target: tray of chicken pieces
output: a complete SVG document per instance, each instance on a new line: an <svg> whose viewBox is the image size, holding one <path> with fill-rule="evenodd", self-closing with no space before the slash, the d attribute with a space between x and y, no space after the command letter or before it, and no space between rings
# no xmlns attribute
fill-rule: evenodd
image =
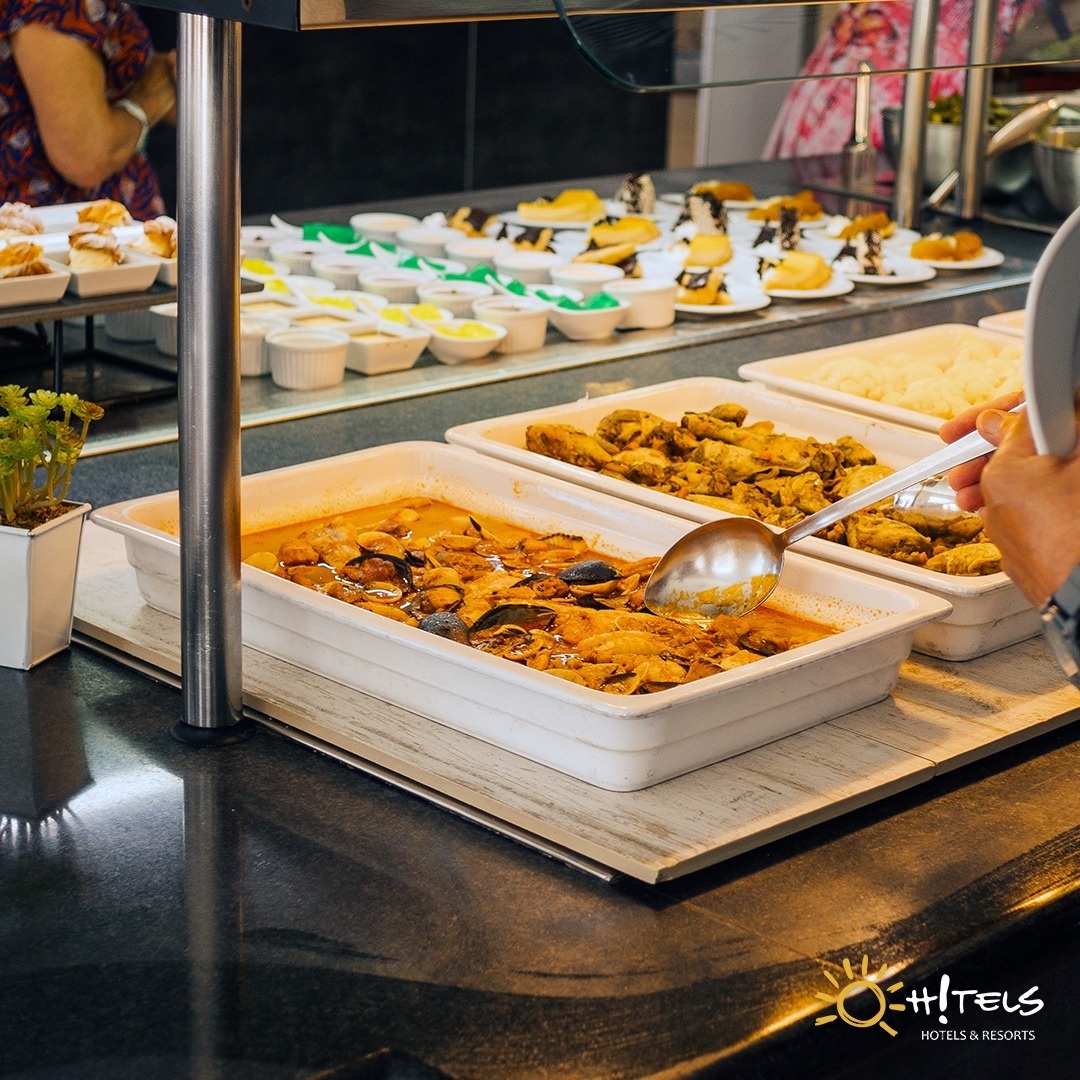
<svg viewBox="0 0 1080 1080"><path fill-rule="evenodd" d="M447 441L668 513L703 522L733 514L752 514L778 530L891 471L916 461L941 446L938 436L773 391L759 385L709 377L696 377L457 426L446 431ZM940 497L940 488L911 506L903 496L860 512L795 546L795 550L925 590L951 603L952 615L915 632L915 650L950 660L968 660L1037 634L1038 616L1000 567L1000 551L985 538L979 516L962 513Z"/></svg>
<svg viewBox="0 0 1080 1080"><path fill-rule="evenodd" d="M388 445L242 479L243 630L244 644L598 786L620 791L643 788L879 700L892 690L916 628L947 613L949 604L919 591L794 553L786 560L781 583L767 605L743 619L720 617L705 629L652 615L643 605L644 585L657 559L692 523L460 448L420 442ZM174 491L95 510L94 522L122 534L141 593L150 606L179 614L178 497Z"/></svg>

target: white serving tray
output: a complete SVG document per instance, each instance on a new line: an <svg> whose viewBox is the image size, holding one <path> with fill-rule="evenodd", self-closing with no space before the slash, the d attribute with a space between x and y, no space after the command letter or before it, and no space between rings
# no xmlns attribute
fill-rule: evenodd
<svg viewBox="0 0 1080 1080"><path fill-rule="evenodd" d="M46 274L8 278L0 280L0 308L17 307L26 305L56 303L62 296L66 290L71 274L67 269L55 266Z"/></svg>
<svg viewBox="0 0 1080 1080"><path fill-rule="evenodd" d="M880 419L936 433L943 422L942 418L820 386L809 380L813 374L825 361L856 357L872 362L883 360L901 352L948 351L951 342L959 342L961 335L982 339L1000 346L1016 346L1016 337L964 324L941 324L872 339L748 363L737 369L740 376L782 392Z"/></svg>
<svg viewBox="0 0 1080 1080"><path fill-rule="evenodd" d="M67 290L82 298L87 298L122 293L141 292L149 289L157 277L160 260L125 249L123 261L112 267L82 271L71 270L68 261L68 252L53 252L47 256L47 261L70 274Z"/></svg>
<svg viewBox="0 0 1080 1080"><path fill-rule="evenodd" d="M1013 310L982 317L977 324L980 328L994 332L1006 334L1016 337L1023 338L1026 324L1026 309Z"/></svg>
<svg viewBox="0 0 1080 1080"><path fill-rule="evenodd" d="M883 698L892 689L916 628L948 613L948 603L927 594L793 553L786 562L776 607L845 628L829 638L731 671L651 695L622 697L584 688L354 607L248 566L242 567L244 644L601 787L619 791L640 789L763 744ZM299 522L408 495L426 495L455 503L476 515L504 519L541 531L574 531L602 552L632 559L661 553L690 527L687 521L658 513L443 443L414 442L386 446L246 477L242 481L244 533L292 520ZM142 594L150 606L174 615L179 613L178 495L174 491L95 510L97 524L121 533Z"/></svg>
<svg viewBox="0 0 1080 1080"><path fill-rule="evenodd" d="M898 469L942 447L937 436L773 391L760 385L710 377L684 379L558 406L483 420L450 428L445 435L449 442L655 509L703 523L727 516L721 511L531 452L524 447L526 426L539 421L570 424L591 432L602 417L619 408L643 409L676 421L687 410L705 411L723 401L739 402L750 410L746 421L774 420L777 431L826 441L848 434L873 450L882 463ZM917 651L951 660L967 660L1031 637L1039 631L1039 617L1005 573L976 577L949 576L810 536L797 544L798 551L924 590L950 602L953 609L949 617L916 630L913 646Z"/></svg>

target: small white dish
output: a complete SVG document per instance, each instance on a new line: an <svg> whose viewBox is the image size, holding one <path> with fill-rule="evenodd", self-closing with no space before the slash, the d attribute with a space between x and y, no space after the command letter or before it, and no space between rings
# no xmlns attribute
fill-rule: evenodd
<svg viewBox="0 0 1080 1080"><path fill-rule="evenodd" d="M308 302L334 291L334 286L332 282L325 279L309 275L295 275L291 274L278 278L272 278L264 283L264 291L295 296L302 301Z"/></svg>
<svg viewBox="0 0 1080 1080"><path fill-rule="evenodd" d="M149 342L155 339L155 322L148 308L128 311L105 313L103 323L106 336L115 340L130 342Z"/></svg>
<svg viewBox="0 0 1080 1080"><path fill-rule="evenodd" d="M391 303L403 304L417 302L417 289L419 285L429 283L436 279L434 275L423 270L404 268L380 268L362 271L359 276L359 282L362 290L384 296Z"/></svg>
<svg viewBox="0 0 1080 1080"><path fill-rule="evenodd" d="M260 377L270 372L269 354L265 344L265 337L272 330L286 328L291 324L283 316L249 314L241 313L239 321L239 372L242 377Z"/></svg>
<svg viewBox="0 0 1080 1080"><path fill-rule="evenodd" d="M349 218L349 225L366 239L386 243L395 243L398 231L404 228L421 224L417 217L401 213L377 211L356 214Z"/></svg>
<svg viewBox="0 0 1080 1080"><path fill-rule="evenodd" d="M815 289L796 289L770 288L763 283L763 290L771 297L777 299L804 300L811 300L832 298L844 295L852 291L854 287L854 282L844 275L834 272L826 285Z"/></svg>
<svg viewBox="0 0 1080 1080"><path fill-rule="evenodd" d="M409 369L414 365L431 339L431 331L412 325L403 325L382 323L373 331L351 335L346 357L346 368L367 375L375 375Z"/></svg>
<svg viewBox="0 0 1080 1080"><path fill-rule="evenodd" d="M598 263L567 263L552 270L551 278L554 284L579 289L586 299L593 294L604 290L605 286L614 281L623 279L626 275L619 267Z"/></svg>
<svg viewBox="0 0 1080 1080"><path fill-rule="evenodd" d="M516 250L511 243L489 237L465 237L447 244L446 251L447 256L462 263L468 270L480 265L494 267L496 257L512 253Z"/></svg>
<svg viewBox="0 0 1080 1080"><path fill-rule="evenodd" d="M51 269L49 273L0 280L0 308L13 307L36 304L55 303L62 297L68 286L71 274L67 267L49 263Z"/></svg>
<svg viewBox="0 0 1080 1080"><path fill-rule="evenodd" d="M338 385L344 380L345 360L350 339L348 334L340 330L324 329L306 329L288 326L269 331L264 339L269 359L271 377L275 384L285 389L300 390L322 389Z"/></svg>
<svg viewBox="0 0 1080 1080"><path fill-rule="evenodd" d="M466 318L473 314L473 305L475 301L492 296L494 292L493 286L481 282L465 281L439 281L417 286L417 294L420 302L435 305L450 312L452 317Z"/></svg>
<svg viewBox="0 0 1080 1080"><path fill-rule="evenodd" d="M678 289L676 282L660 279L643 277L639 278L625 278L610 282L604 290L619 299L628 301L629 307L618 326L620 330L664 328L671 325L675 319L675 299Z"/></svg>
<svg viewBox="0 0 1080 1080"><path fill-rule="evenodd" d="M447 364L457 364L479 359L491 353L507 335L506 327L480 320L452 318L430 326L431 336L428 347L440 362ZM463 336L456 331L473 327L483 328L483 336Z"/></svg>
<svg viewBox="0 0 1080 1080"><path fill-rule="evenodd" d="M268 259L271 245L276 242L295 238L295 234L274 227L270 225L242 225L239 229L239 245L241 255L245 257Z"/></svg>
<svg viewBox="0 0 1080 1080"><path fill-rule="evenodd" d="M355 310L351 312L318 305L312 305L298 308L284 316L288 322L295 326L311 329L335 329L350 334L372 331L377 327L378 316L373 313L362 312Z"/></svg>
<svg viewBox="0 0 1080 1080"><path fill-rule="evenodd" d="M125 252L122 261L113 267L81 271L70 268L67 252L50 254L45 261L68 270L71 274L66 287L68 291L82 298L95 297L120 293L139 292L147 290L155 281L158 268L157 262L135 253Z"/></svg>
<svg viewBox="0 0 1080 1080"><path fill-rule="evenodd" d="M521 297L501 295L493 295L474 300L471 307L477 319L505 327L508 333L496 347L497 352L507 354L536 351L545 345L550 304L535 297Z"/></svg>
<svg viewBox="0 0 1080 1080"><path fill-rule="evenodd" d="M433 304L419 302L412 304L387 304L379 313L380 323L401 326L411 325L426 329L435 323L444 322L455 317L450 310Z"/></svg>
<svg viewBox="0 0 1080 1080"><path fill-rule="evenodd" d="M611 337L630 307L629 301L619 298L617 306L586 309L574 309L551 305L549 309L549 320L566 338L577 341L588 340L599 340Z"/></svg>
<svg viewBox="0 0 1080 1080"><path fill-rule="evenodd" d="M287 316L297 309L311 307L310 303L289 293L264 290L258 292L241 294L239 301L240 313L283 315Z"/></svg>
<svg viewBox="0 0 1080 1080"><path fill-rule="evenodd" d="M175 357L178 352L177 334L178 330L178 304L175 301L152 306L148 309L153 319L155 332L154 337L156 347L158 351L166 355Z"/></svg>
<svg viewBox="0 0 1080 1080"><path fill-rule="evenodd" d="M276 278L284 278L288 273L288 267L284 264L275 262L256 256L246 256L241 260L239 276L243 279L264 283L269 280Z"/></svg>
<svg viewBox="0 0 1080 1080"><path fill-rule="evenodd" d="M425 258L443 258L447 253L447 245L461 239L462 234L461 230L449 227L434 227L422 223L415 225L410 225L398 230L395 239L402 245L410 249L419 256Z"/></svg>
<svg viewBox="0 0 1080 1080"><path fill-rule="evenodd" d="M335 253L322 253L311 258L310 273L314 276L330 281L337 290L355 290L359 281L359 274L362 270L374 268L379 265L374 257L337 252Z"/></svg>
<svg viewBox="0 0 1080 1080"><path fill-rule="evenodd" d="M288 274L312 276L312 259L322 255L339 254L339 249L333 245L323 241L310 241L299 239L289 239L276 241L270 247L270 260L286 265Z"/></svg>
<svg viewBox="0 0 1080 1080"><path fill-rule="evenodd" d="M500 273L526 284L542 284L554 281L553 275L556 268L566 264L565 256L550 252L521 251L515 250L496 254L493 267Z"/></svg>

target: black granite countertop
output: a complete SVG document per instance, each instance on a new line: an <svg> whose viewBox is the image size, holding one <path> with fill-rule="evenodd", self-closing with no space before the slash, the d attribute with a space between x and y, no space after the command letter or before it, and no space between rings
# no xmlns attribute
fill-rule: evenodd
<svg viewBox="0 0 1080 1080"><path fill-rule="evenodd" d="M333 1078L450 1076L462 1080L643 1077L1074 1076L1080 1029L1074 1010L1080 851L1080 749L1075 724L708 870L659 886L595 879L266 730L225 750L194 749L169 737L181 705L177 690L77 646L28 672L0 671L0 1076L30 1080L115 1080L182 1077ZM249 429L242 435L245 473L401 439L439 439L450 424L580 397L589 383L642 385L695 374L729 375L748 360L940 322L966 322L1023 305L1020 286L687 348ZM166 444L88 458L78 466L74 496L99 504L176 487L176 445ZM864 955L871 972L888 967L880 994L840 995L860 979ZM814 1022L838 1013L837 997L855 1024ZM1017 247L1035 257L1042 241L1020 237Z"/></svg>

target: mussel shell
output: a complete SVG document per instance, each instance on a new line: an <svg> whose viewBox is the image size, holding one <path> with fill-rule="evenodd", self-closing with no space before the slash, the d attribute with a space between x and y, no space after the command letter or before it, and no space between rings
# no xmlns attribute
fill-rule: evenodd
<svg viewBox="0 0 1080 1080"><path fill-rule="evenodd" d="M618 577L618 571L608 563L598 559L592 559L571 565L559 572L557 576L562 580L570 584L597 584L610 581Z"/></svg>
<svg viewBox="0 0 1080 1080"><path fill-rule="evenodd" d="M451 612L441 611L427 615L418 622L419 629L463 644L469 645L469 629L465 622L457 615Z"/></svg>
<svg viewBox="0 0 1080 1080"><path fill-rule="evenodd" d="M512 624L525 629L546 629L554 619L556 614L554 610L543 606L526 604L504 604L491 609L475 621L470 632L474 634L495 628Z"/></svg>
<svg viewBox="0 0 1080 1080"><path fill-rule="evenodd" d="M383 560L393 565L410 590L414 588L411 566L406 559L393 555L375 552L363 548L360 554L347 562L345 566L357 566L371 559Z"/></svg>

